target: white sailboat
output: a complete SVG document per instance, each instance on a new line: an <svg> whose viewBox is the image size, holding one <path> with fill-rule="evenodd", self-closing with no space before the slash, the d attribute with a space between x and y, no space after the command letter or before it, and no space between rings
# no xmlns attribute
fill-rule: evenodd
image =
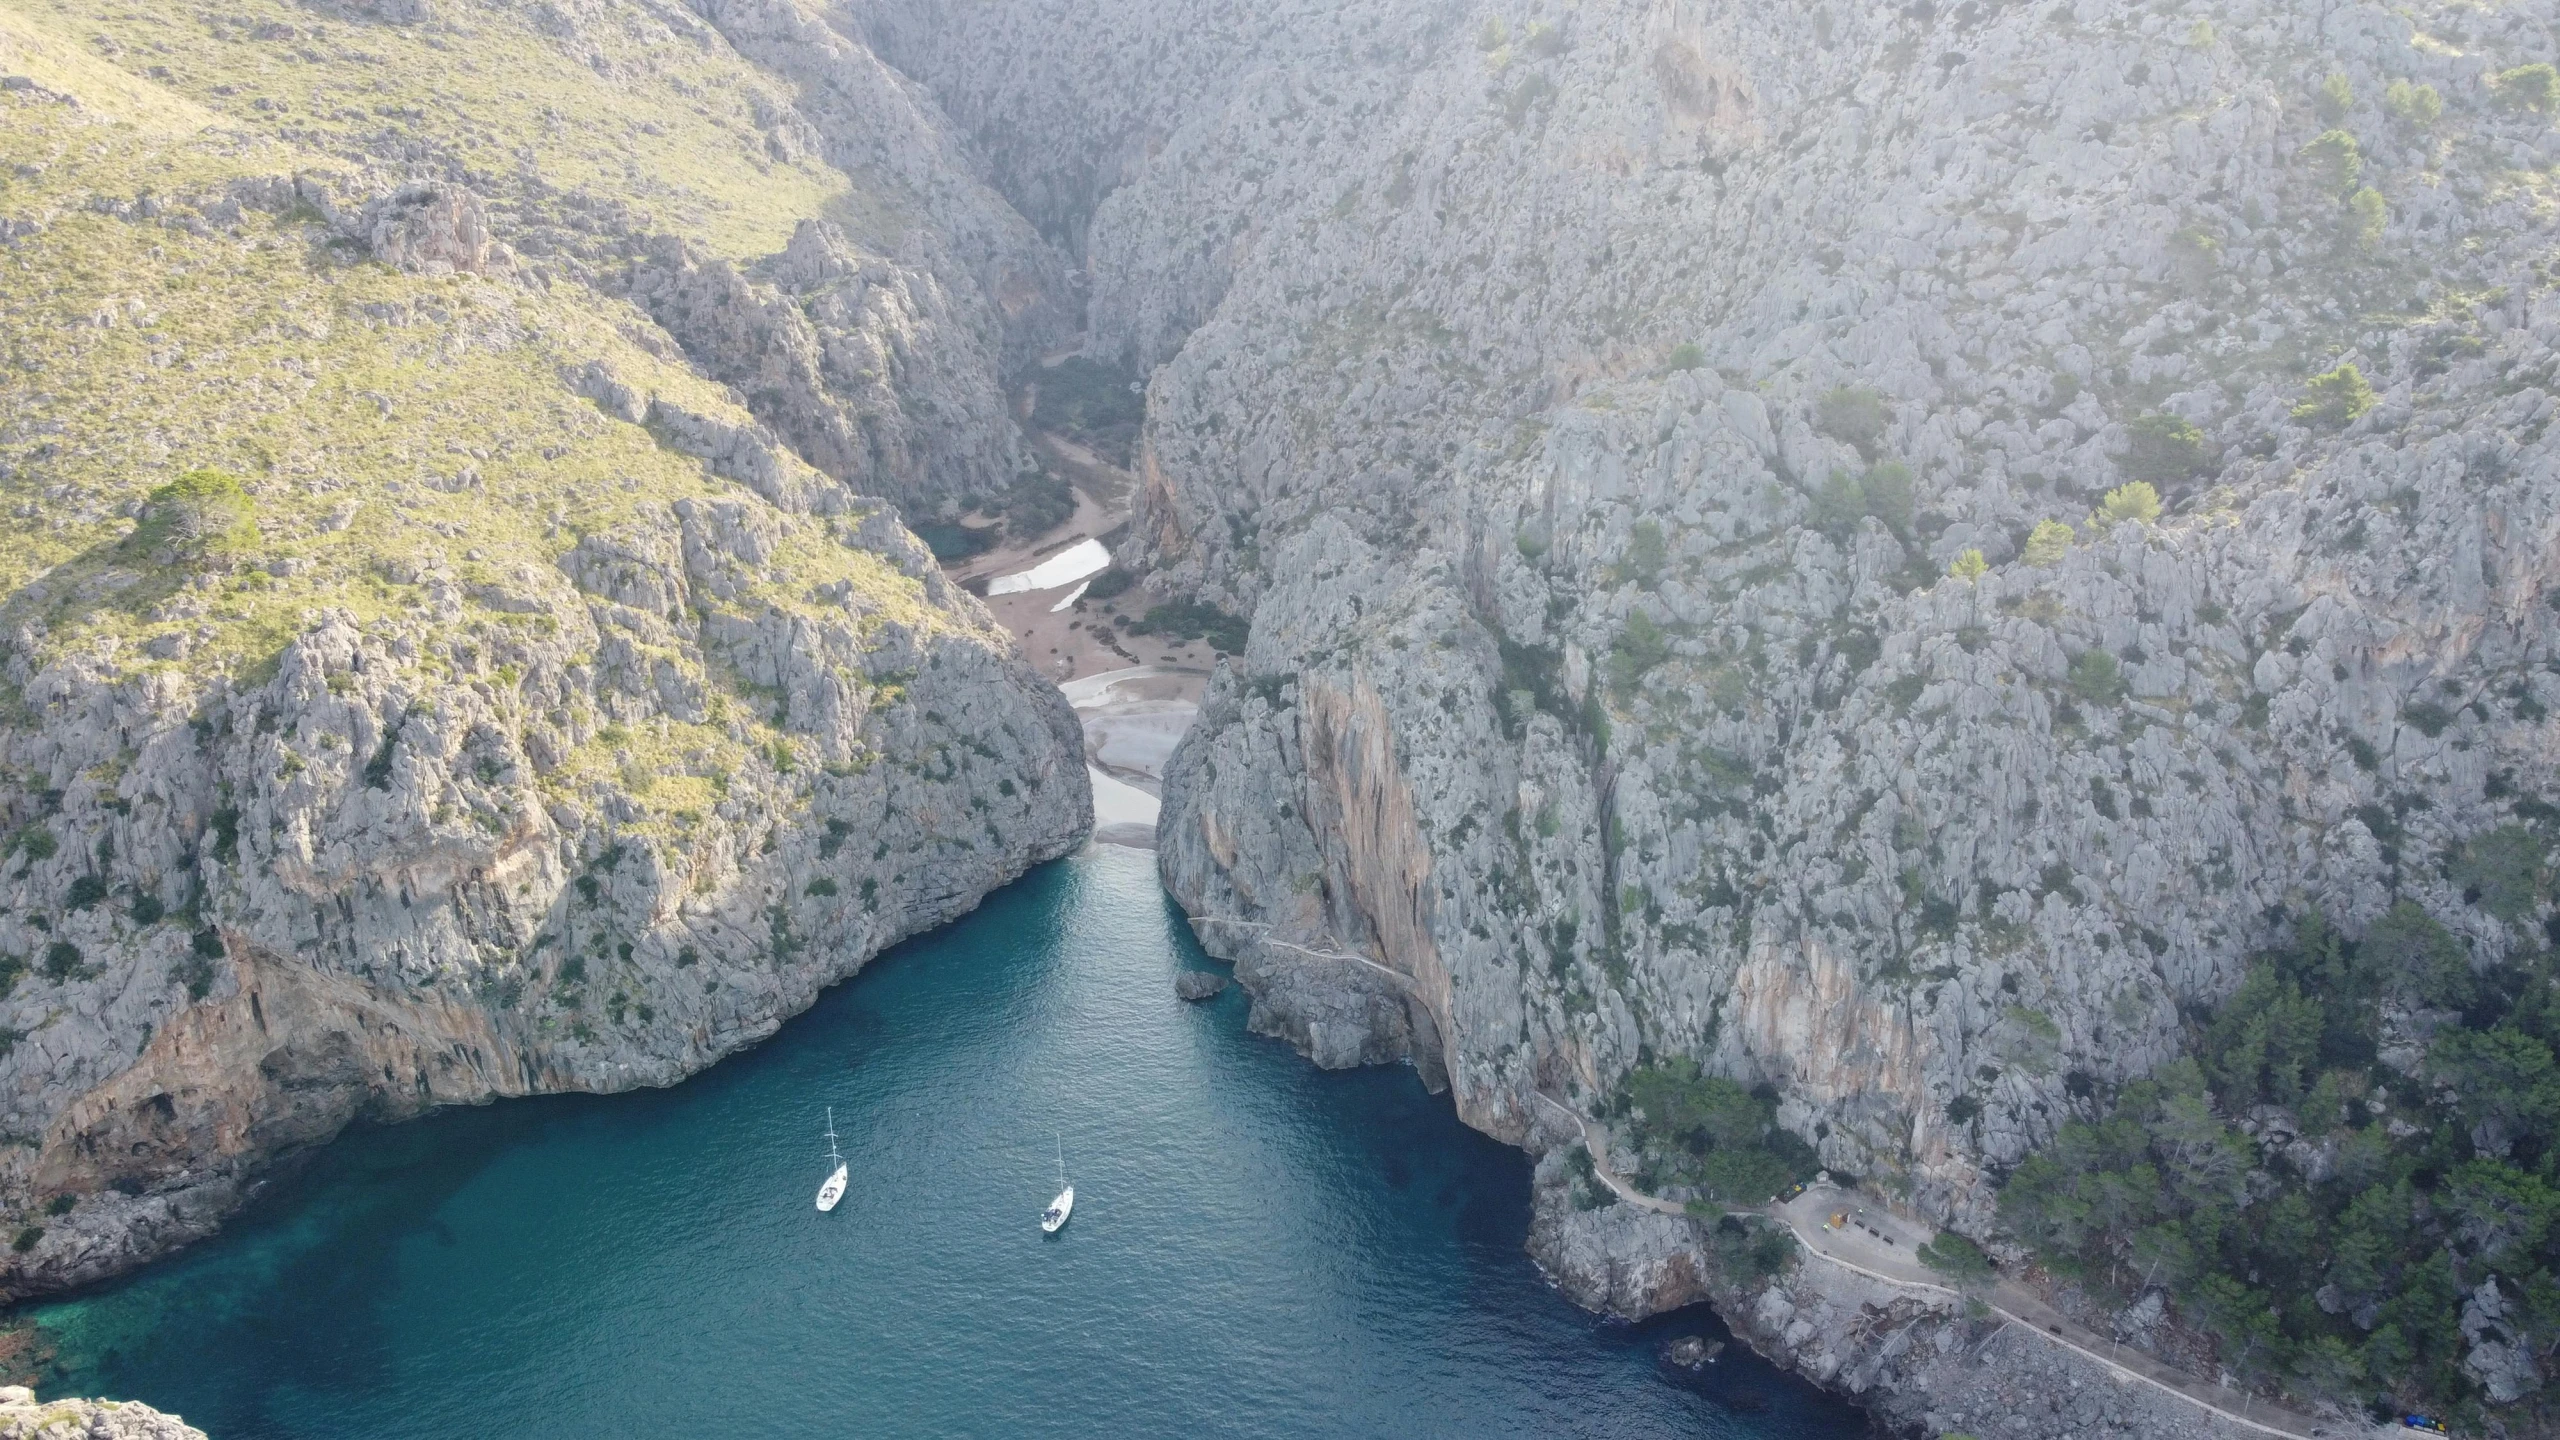
<svg viewBox="0 0 2560 1440"><path fill-rule="evenodd" d="M846 1190L849 1178L849 1168L837 1148L837 1136L832 1127L832 1108L827 1109L827 1137L830 1143L830 1159L835 1162L835 1168L817 1192L816 1207L819 1212L829 1212L838 1204Z"/></svg>
<svg viewBox="0 0 2560 1440"><path fill-rule="evenodd" d="M1074 1187L1066 1182L1063 1161L1062 1137L1058 1148L1059 1176L1063 1189L1040 1216L1040 1225L1044 1233L1054 1234L1067 1223L1073 1209L1075 1198Z"/></svg>

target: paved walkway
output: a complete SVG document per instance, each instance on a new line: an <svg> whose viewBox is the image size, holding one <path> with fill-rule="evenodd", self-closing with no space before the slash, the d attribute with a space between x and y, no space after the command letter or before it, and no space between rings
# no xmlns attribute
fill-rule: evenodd
<svg viewBox="0 0 2560 1440"><path fill-rule="evenodd" d="M1359 965L1376 972L1395 982L1409 994L1416 987L1413 978L1368 957L1342 952L1317 950L1272 938L1267 932L1272 928L1268 923L1197 915L1189 920L1195 929L1207 925L1263 931L1258 943L1317 959Z"/></svg>
<svg viewBox="0 0 2560 1440"><path fill-rule="evenodd" d="M1980 1302L1997 1315L2126 1378L2154 1386L2230 1422L2260 1433L2302 1440L2365 1434L2380 1437L2404 1433L2387 1427L2319 1422L2173 1368L2140 1351L2130 1350L2071 1321L2015 1281L2006 1278L1970 1292L1951 1286L1915 1256L1917 1248L1934 1240L1935 1231L1835 1187L1811 1188L1789 1201L1770 1205L1725 1207L1734 1213L1757 1214L1785 1223L1808 1253L1881 1283ZM1575 1124L1599 1179L1622 1201L1655 1213L1687 1215L1685 1206L1639 1191L1607 1169L1605 1133L1553 1096L1538 1090L1536 1095ZM1829 1223L1835 1214L1848 1217L1838 1228Z"/></svg>

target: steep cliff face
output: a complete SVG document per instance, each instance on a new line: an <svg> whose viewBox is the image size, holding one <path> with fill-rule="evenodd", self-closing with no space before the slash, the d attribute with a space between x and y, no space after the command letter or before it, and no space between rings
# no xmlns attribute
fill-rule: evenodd
<svg viewBox="0 0 2560 1440"><path fill-rule="evenodd" d="M1643 1053L1689 1053L1784 1090L1790 1120L1845 1169L1901 1174L1939 1212L1980 1205L1980 1167L2015 1160L2072 1108L2071 1079L2138 1075L2175 1053L2178 1005L2218 997L2281 908L2317 904L2353 927L2413 894L2489 959L2523 937L2416 861L2507 819L2545 765L2554 497L2543 419L2557 315L2534 266L2547 117L2496 101L2486 79L2545 41L2523 20L2269 6L2186 17L2094 4L1943 12L1671 6L1424 11L1392 85L1313 62L1362 42L1306 13L1239 78L1220 49L1118 133L1170 132L1095 212L1092 265L1219 297L1154 379L1137 558L1165 585L1253 610L1254 636L1177 763L1163 839L1167 879L1188 905L1318 950L1350 948L1412 975L1445 1034L1462 1107L1496 1125L1539 1082L1600 1096ZM988 77L1049 30L1143 24L1117 6L1066 19L965 19L937 60L961 124L1011 134ZM1255 235L1221 253L1219 285L1195 284L1199 253L1149 235ZM1148 357L1137 323L1096 286L1094 335ZM2447 108L2424 123L2384 111L2390 82L2432 84ZM2099 500L2142 476L2167 508ZM2349 99L2333 119L2312 113L2333 71Z"/></svg>
<svg viewBox="0 0 2560 1440"><path fill-rule="evenodd" d="M2451 932L2475 972L2538 949L2551 896L2539 877L2501 898L2469 877L2493 831L2547 852L2560 559L2548 198L2556 159L2548 16L2456 6L1416 6L1385 22L1326 5L1264 7L1247 48L1153 8L1093 1L1036 7L886 7L890 47L988 147L1012 146L1043 115L1087 126L1072 156L1022 142L1086 204L1093 345L1156 368L1130 561L1163 590L1251 612L1249 652L1223 671L1168 776L1160 845L1167 884L1256 991L1269 1024L1335 1064L1430 1041L1470 1122L1526 1139L1536 1089L1601 1108L1643 1062L1686 1058L1777 1093L1781 1120L1830 1163L1983 1233L1997 1175L2183 1048L2189 1015L2229 995L2248 957L2316 908L2353 935L2405 902ZM1146 59L1145 97L1080 59L1094 37Z"/></svg>
<svg viewBox="0 0 2560 1440"><path fill-rule="evenodd" d="M0 482L19 528L0 560L0 1216L0 1289L18 1295L98 1280L213 1228L275 1157L328 1139L350 1121L538 1092L667 1084L767 1034L889 943L967 911L986 891L1081 843L1092 813L1073 712L899 522L886 498L928 507L1012 480L1020 447L997 381L1006 362L1055 338L1058 264L955 157L911 87L788 7L721 6L712 23L660 6L434 6L384 14L258 7L201 20L101 12L91 30L0 15Z"/></svg>

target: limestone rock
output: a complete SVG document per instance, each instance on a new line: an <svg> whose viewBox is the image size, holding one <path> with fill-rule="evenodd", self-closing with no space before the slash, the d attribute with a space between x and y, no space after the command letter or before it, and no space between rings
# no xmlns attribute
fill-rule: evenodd
<svg viewBox="0 0 2560 1440"><path fill-rule="evenodd" d="M1176 973L1173 990L1179 999L1189 1002L1207 1001L1223 993L1231 983L1227 976L1211 971L1186 970Z"/></svg>
<svg viewBox="0 0 2560 1440"><path fill-rule="evenodd" d="M0 1440L141 1440L206 1440L204 1432L139 1403L74 1399L39 1402L32 1390L21 1386L0 1387Z"/></svg>
<svg viewBox="0 0 2560 1440"><path fill-rule="evenodd" d="M408 187L366 205L360 220L362 237L377 259L396 268L432 275L483 272L506 263L506 250L491 237L482 203L469 189L456 185L433 183Z"/></svg>

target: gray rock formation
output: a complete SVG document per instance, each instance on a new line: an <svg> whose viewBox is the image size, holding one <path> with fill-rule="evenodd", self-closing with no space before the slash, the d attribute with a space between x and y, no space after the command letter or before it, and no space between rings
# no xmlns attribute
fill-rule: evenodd
<svg viewBox="0 0 2560 1440"><path fill-rule="evenodd" d="M1197 1002L1212 999L1225 992L1231 983L1227 977L1212 971L1185 970L1177 973L1174 982L1174 992L1179 999L1189 1002Z"/></svg>
<svg viewBox="0 0 2560 1440"><path fill-rule="evenodd" d="M2495 823L2533 781L2551 628L2541 547L2554 521L2541 387L2560 319L2526 276L2532 241L2494 177L2547 123L2486 102L2497 29L2457 59L2400 16L2263 7L2187 24L2094 4L2032 13L1575 11L1540 28L1452 9L1389 94L1317 63L1368 38L1304 12L1251 78L1199 93L1150 162L1096 212L1093 266L1185 272L1195 258L1149 248L1145 212L1179 212L1187 234L1249 223L1290 242L1235 250L1217 305L1155 378L1138 552L1164 584L1253 608L1255 633L1168 777L1165 874L1194 910L1384 961L1429 996L1469 1119L1514 1134L1522 1087L1543 1078L1597 1095L1648 1045L1781 1084L1795 1122L1850 1168L1906 1172L1926 1205L1966 1212L1980 1165L2013 1159L2068 1110L2067 1074L2132 1075L2173 1053L2177 1002L2216 995L2285 903L2365 921L2395 876L2491 957L2507 932L2401 853L2427 852ZM2432 135L2357 111L2388 220L2368 253L2302 148L2320 132L2299 98L2334 66L2371 102L2393 78L2436 83L2454 109ZM1056 14L976 9L931 60L964 125L1018 53L1071 41ZM2347 304L2450 232L2481 237L2459 273L2507 289L2484 307L2450 273L2399 280L2387 326ZM2359 362L2380 399L2351 422L2323 419L2300 360ZM2166 488L2158 520L2089 518L2100 494L2139 471ZM2138 448L2134 421L2192 422L2165 457ZM2042 520L2077 527L2056 553L2020 558ZM1943 574L1967 550L1996 563L1973 583ZM1070 9L1106 28L1145 23L1099 3ZM1979 1091L1979 1124L1950 1123L1946 1102ZM1291 107L1344 123L1280 125Z"/></svg>
<svg viewBox="0 0 2560 1440"><path fill-rule="evenodd" d="M1567 1295L1588 1308L1635 1319L1708 1300L1742 1340L1778 1363L1863 1404L1893 1433L1978 1436L1985 1440L2035 1440L2064 1435L2153 1440L2235 1440L2252 1433L2149 1386L2127 1383L2106 1368L1994 1317L1974 1318L1953 1298L1922 1296L1798 1254L1776 1274L1756 1277L1719 1253L1718 1222L1641 1212L1621 1202L1595 1206L1574 1187L1559 1151L1542 1160L1536 1172L1530 1251Z"/></svg>
<svg viewBox="0 0 2560 1440"><path fill-rule="evenodd" d="M2246 958L2315 906L2353 933L2406 897L2461 936L2479 967L2535 942L2545 910L2495 914L2438 862L2490 829L2549 814L2560 509L2551 426L2560 323L2533 201L2560 149L2548 114L2490 79L2553 54L2547 17L2450 5L1724 5L1148 7L1104 0L952 8L869 0L871 31L993 155L996 183L1051 232L1081 226L1096 349L1154 367L1138 523L1121 556L1161 592L1251 613L1251 645L1218 679L1165 780L1164 879L1256 998L1256 1023L1332 1065L1424 1049L1471 1125L1525 1140L1538 1087L1596 1107L1643 1056L1684 1056L1781 1094L1781 1118L1837 1165L1980 1233L1998 1173L2106 1091L2179 1053L2182 1010L2227 995ZM1672 1284L1669 1253L1635 1223L1588 1242L1643 1285ZM2483 1318L2473 1370L2502 1375L2504 1332Z"/></svg>
<svg viewBox="0 0 2560 1440"><path fill-rule="evenodd" d="M139 1403L77 1399L39 1401L32 1390L21 1386L0 1387L0 1436L8 1440L206 1440L204 1432Z"/></svg>
<svg viewBox="0 0 2560 1440"><path fill-rule="evenodd" d="M654 127L706 124L723 160L664 184L636 151L617 199L555 135L580 117L507 112L521 164L487 165L472 136L301 111L205 83L189 99L351 160L174 200L129 175L0 205L13 256L107 220L179 236L358 247L419 286L346 315L468 357L596 337L553 369L577 402L734 489L674 489L527 562L384 555L391 614L315 602L264 669L185 667L215 598L177 594L123 647L48 626L112 588L114 491L85 477L60 379L150 305L102 295L0 439L39 535L92 535L88 560L13 596L0 814L24 836L0 875L0 947L36 971L1 1008L0 1095L22 1144L0 1163L19 1286L83 1279L210 1223L266 1155L320 1138L349 1116L534 1089L660 1082L762 1033L833 975L1082 832L1072 721L869 498L944 509L1008 484L1024 460L1000 381L1083 322L1089 351L1151 372L1138 513L1119 557L1160 596L1252 615L1163 780L1162 874L1255 999L1252 1023L1332 1066L1408 1058L1479 1129L1545 1151L1541 1092L1596 1109L1646 1056L1765 1084L1821 1158L1980 1233L1997 1173L2181 1046L2181 1011L2227 995L2246 957L2315 905L2354 933L2396 896L2422 904L2485 966L2531 941L2549 907L2485 904L2441 860L2492 827L2553 815L2560 306L2546 263L2553 107L2490 77L2553 53L2547 16L2464 4L1556 5L856 0L831 20L778 0L514 7L444 0L364 7L375 21L550 47ZM1690 1221L1543 1205L1536 1252L1583 1303L1633 1314L1713 1290ZM1899 1415L1979 1353L1951 1340L1924 1363L1841 1346L1878 1325L1785 1296L1754 1336ZM2531 1345L2493 1289L2463 1312L2471 1374L2491 1394L2531 1385ZM262 508L336 483L309 464L250 487ZM429 467L428 489L472 495L496 459ZM717 790L697 806L635 799L661 775ZM784 217L754 200L796 185L835 197ZM68 98L29 79L12 119ZM588 309L515 318L567 289ZM2048 1431L2119 1422L2052 1409Z"/></svg>

